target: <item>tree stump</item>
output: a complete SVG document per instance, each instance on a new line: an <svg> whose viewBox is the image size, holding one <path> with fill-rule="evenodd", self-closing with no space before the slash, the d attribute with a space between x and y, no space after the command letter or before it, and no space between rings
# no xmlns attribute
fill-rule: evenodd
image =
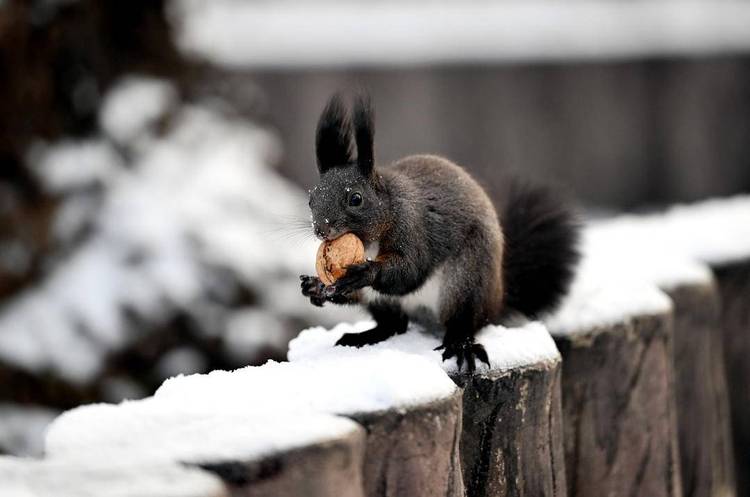
<svg viewBox="0 0 750 497"><path fill-rule="evenodd" d="M732 430L737 484L737 495L750 495L750 389L747 385L750 381L750 313L750 256L746 259L712 264L716 275L721 297L722 310L721 315L721 323L724 345L724 354L729 392Z"/></svg>
<svg viewBox="0 0 750 497"><path fill-rule="evenodd" d="M492 370L473 374L453 374L452 378L464 389L463 398L464 417L461 441L461 457L467 496L486 497L507 495L565 497L566 493L563 450L560 390L561 360L556 358L506 370Z"/></svg>
<svg viewBox="0 0 750 497"><path fill-rule="evenodd" d="M364 430L349 420L324 414L280 412L276 414L266 412L260 415L204 410L186 411L176 406L151 399L120 404L85 406L66 413L51 425L47 439L47 457L52 460L70 459L120 461L176 462L205 469L219 476L224 482L232 497L271 497L287 495L363 497L362 470L364 451Z"/></svg>
<svg viewBox="0 0 750 497"><path fill-rule="evenodd" d="M1 457L0 462L0 476L3 497L77 497L86 496L109 497L120 497L127 495L142 497L229 497L227 490L218 478L198 469L183 467L175 463L110 465L102 462L62 461L45 461L7 457Z"/></svg>
<svg viewBox="0 0 750 497"><path fill-rule="evenodd" d="M367 434L364 468L363 472L365 493L368 497L413 496L430 496L435 495L460 497L464 495L464 490L459 453L459 444L462 424L461 391L457 389L453 395L445 399L418 406L375 412L350 414L349 416L364 426Z"/></svg>
<svg viewBox="0 0 750 497"><path fill-rule="evenodd" d="M714 279L708 266L699 262L685 250L701 229L692 228L692 215L677 221L664 215L648 216L625 216L591 226L585 231L587 259L599 258L603 260L610 286L619 286L618 281L630 278L656 285L671 298L674 315L674 375L682 483L685 494L692 497L728 497L734 495L734 483L727 387L722 352L723 345L718 319L718 295Z"/></svg>
<svg viewBox="0 0 750 497"><path fill-rule="evenodd" d="M653 497L678 497L682 495L677 445L676 423L673 402L672 359L672 322L670 312L624 316L620 322L563 333L553 331L553 336L563 358L562 385L563 427L568 495L578 497L647 495Z"/></svg>
<svg viewBox="0 0 750 497"><path fill-rule="evenodd" d="M364 497L362 482L362 463L364 455L364 435L358 431L339 438L244 461L201 462L196 465L221 477L233 497L252 497L303 496L318 497L338 496L345 497Z"/></svg>
<svg viewBox="0 0 750 497"><path fill-rule="evenodd" d="M723 352L724 347L719 321L719 298L715 281L678 284L665 290L672 300L674 307L674 347L676 412L678 423L680 458L684 495L694 497L730 497L735 495L734 466L727 385Z"/></svg>
<svg viewBox="0 0 750 497"><path fill-rule="evenodd" d="M463 481L467 496L565 496L560 397L560 356L547 330L539 323L529 323L520 328L487 327L477 335L477 341L485 346L491 365L478 364L475 374L458 373L455 359L444 361L435 349L440 343L440 338L413 324L408 332L375 345L364 347L355 353L365 357L378 351L396 351L428 359L445 370L463 390L463 419L460 428L460 450ZM289 359L294 362L343 352L333 345L343 333L360 331L369 327L370 323L360 323L353 325L340 325L330 331L319 328L305 330L290 345ZM414 495L444 495L435 491L423 491ZM379 464L384 464L382 457L378 457ZM442 445L447 448L448 437Z"/></svg>

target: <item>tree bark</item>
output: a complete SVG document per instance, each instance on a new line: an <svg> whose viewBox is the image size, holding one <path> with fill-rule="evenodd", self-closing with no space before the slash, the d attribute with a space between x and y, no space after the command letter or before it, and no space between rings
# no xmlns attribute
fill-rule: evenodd
<svg viewBox="0 0 750 497"><path fill-rule="evenodd" d="M724 353L729 391L731 417L737 486L737 495L750 495L750 389L747 385L750 381L750 311L750 258L713 267L718 282L722 303L721 324L723 333Z"/></svg>
<svg viewBox="0 0 750 497"><path fill-rule="evenodd" d="M574 497L624 496L682 497L673 392L672 318L670 314L665 314L636 316L615 325L554 336L563 358L562 385L563 427L568 495Z"/></svg>
<svg viewBox="0 0 750 497"><path fill-rule="evenodd" d="M716 284L712 281L708 283L685 284L666 290L674 303L674 331L675 385L681 469L684 495L692 497L730 497L735 495L734 471L727 385L724 363L722 337L719 321L719 299Z"/></svg>
<svg viewBox="0 0 750 497"><path fill-rule="evenodd" d="M557 358L504 371L497 370L484 373L454 375L453 379L464 388L463 399L464 414L461 441L461 460L467 497L499 497L503 496L536 497L566 497L562 434L562 419L560 393L561 360Z"/></svg>
<svg viewBox="0 0 750 497"><path fill-rule="evenodd" d="M224 461L215 463L203 462L199 466L220 476L230 490L230 495L234 497L267 497L290 496L326 497L330 496L345 497L364 497L362 470L365 447L365 438L363 430L356 430L336 439L264 457L258 460L246 461Z"/></svg>
<svg viewBox="0 0 750 497"><path fill-rule="evenodd" d="M380 412L355 414L350 417L364 426L367 432L364 468L364 480L365 494L369 497L401 497L434 496L460 497L464 495L459 448L462 418L461 391L457 389L453 396L427 404L404 409L393 409Z"/></svg>

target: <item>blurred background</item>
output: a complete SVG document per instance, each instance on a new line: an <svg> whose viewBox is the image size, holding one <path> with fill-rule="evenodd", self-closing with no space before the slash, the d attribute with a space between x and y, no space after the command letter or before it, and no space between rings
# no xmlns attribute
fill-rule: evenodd
<svg viewBox="0 0 750 497"><path fill-rule="evenodd" d="M43 427L61 410L89 402L148 396L168 376L284 360L287 341L303 328L358 317L355 309L313 308L299 293L298 274L313 272L316 243L309 230L306 191L316 180L313 140L317 116L330 94L339 89L369 88L377 109L376 153L380 164L419 151L445 155L470 169L491 192L499 191L500 172L515 171L554 182L570 192L589 216L660 208L667 204L750 191L750 3L729 1L443 2L430 1L50 0L0 2L0 453L38 455Z"/></svg>

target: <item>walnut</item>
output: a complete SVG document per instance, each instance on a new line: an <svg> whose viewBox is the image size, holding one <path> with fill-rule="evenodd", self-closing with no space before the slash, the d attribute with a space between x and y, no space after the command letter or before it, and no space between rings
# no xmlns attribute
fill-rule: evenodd
<svg viewBox="0 0 750 497"><path fill-rule="evenodd" d="M346 267L353 264L361 263L365 261L363 243L355 234L347 233L331 241L326 241L321 244L317 253L316 270L321 281L326 285L330 285L343 276L346 272Z"/></svg>

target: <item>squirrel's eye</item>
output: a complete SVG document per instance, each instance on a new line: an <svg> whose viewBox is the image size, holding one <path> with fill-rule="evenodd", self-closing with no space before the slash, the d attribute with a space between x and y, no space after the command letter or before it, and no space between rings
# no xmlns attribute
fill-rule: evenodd
<svg viewBox="0 0 750 497"><path fill-rule="evenodd" d="M353 193L352 193L349 199L349 206L356 207L360 206L362 203L362 196L359 192L355 192Z"/></svg>

